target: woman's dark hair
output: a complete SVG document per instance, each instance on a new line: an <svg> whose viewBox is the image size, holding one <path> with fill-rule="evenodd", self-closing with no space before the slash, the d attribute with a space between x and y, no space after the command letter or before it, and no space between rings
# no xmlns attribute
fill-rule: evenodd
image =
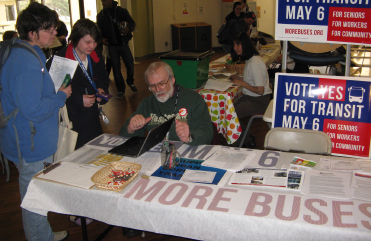
<svg viewBox="0 0 371 242"><path fill-rule="evenodd" d="M69 41L71 41L73 46L76 47L81 39L87 35L89 35L94 39L97 44L99 44L101 40L101 35L99 30L97 26L94 22L89 19L79 19L74 25L71 31L71 33L69 37Z"/></svg>
<svg viewBox="0 0 371 242"><path fill-rule="evenodd" d="M46 6L36 2L33 2L25 9L19 14L16 22L16 26L19 36L19 38L26 41L30 41L28 34L29 32L33 32L35 31L38 36L38 31L42 29L56 28L58 21L58 16L50 9Z"/></svg>
<svg viewBox="0 0 371 242"><path fill-rule="evenodd" d="M241 5L241 2L237 1L239 2L234 2L233 7L233 12L235 12L235 8L240 5Z"/></svg>
<svg viewBox="0 0 371 242"><path fill-rule="evenodd" d="M242 60L248 60L255 55L259 55L259 53L255 47L255 46L251 39L247 34L246 32L240 32L240 33L236 35L233 39L233 45L232 43L231 53L232 61L234 62L238 60L244 61ZM242 48L242 55L240 56L238 56L233 47L235 43L237 44L241 44Z"/></svg>

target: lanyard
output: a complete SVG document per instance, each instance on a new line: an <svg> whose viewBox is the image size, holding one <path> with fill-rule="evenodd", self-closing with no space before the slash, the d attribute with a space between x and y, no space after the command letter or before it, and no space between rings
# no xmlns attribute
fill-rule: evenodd
<svg viewBox="0 0 371 242"><path fill-rule="evenodd" d="M177 86L176 98L174 110L173 114L177 113L176 112L177 105L179 96L179 86ZM157 103L158 109L161 116L165 117L162 113L158 104L158 101Z"/></svg>
<svg viewBox="0 0 371 242"><path fill-rule="evenodd" d="M79 63L79 65L83 71L85 75L97 93L99 93L94 82L89 75L84 65L79 57L76 52L74 48L73 49L73 53L75 58ZM88 60L88 64L92 77L93 75L91 62L90 55L87 55Z"/></svg>

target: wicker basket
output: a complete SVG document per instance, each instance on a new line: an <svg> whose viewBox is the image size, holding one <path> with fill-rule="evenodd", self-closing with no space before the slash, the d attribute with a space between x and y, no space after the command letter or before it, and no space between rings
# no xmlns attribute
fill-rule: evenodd
<svg viewBox="0 0 371 242"><path fill-rule="evenodd" d="M246 64L225 64L225 67L227 71L237 72L237 75L239 75L243 74L244 69L245 65Z"/></svg>
<svg viewBox="0 0 371 242"><path fill-rule="evenodd" d="M133 163L127 162L112 162L112 163L106 166L99 170L93 175L91 179L95 184L97 188L106 190L115 191L119 192L120 191L127 185L136 178L141 168L141 166L142 165ZM112 170L132 171L136 172L131 177L131 178L126 181L119 184L118 185L108 184L109 182L113 182L113 177L110 177L111 173L112 175Z"/></svg>

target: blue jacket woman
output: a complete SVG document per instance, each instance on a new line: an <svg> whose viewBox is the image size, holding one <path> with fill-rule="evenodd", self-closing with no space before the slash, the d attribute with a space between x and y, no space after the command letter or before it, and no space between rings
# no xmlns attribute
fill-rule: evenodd
<svg viewBox="0 0 371 242"><path fill-rule="evenodd" d="M4 65L0 75L0 80L3 89L1 95L2 106L4 110L4 114L8 115L17 107L20 111L8 121L7 125L0 130L0 150L8 160L14 162L18 169L19 175L19 187L22 201L26 193L28 186L33 176L43 169L45 162L52 163L53 155L57 151L58 134L58 117L59 109L65 105L65 101L71 94L71 87L61 87L56 94L54 83L45 67L46 59L41 49L52 45L56 36L57 17L54 12L44 5L35 2L32 3L18 15L16 26L21 40L19 40L34 49L37 53L39 58L27 50L19 48L13 48ZM67 231L53 232L48 222L47 217L22 209L23 227L27 240L61 240L68 236ZM31 133L30 121L33 125L36 132ZM39 57L43 67L41 69ZM19 149L16 147L19 142ZM20 157L17 155L20 150Z"/></svg>

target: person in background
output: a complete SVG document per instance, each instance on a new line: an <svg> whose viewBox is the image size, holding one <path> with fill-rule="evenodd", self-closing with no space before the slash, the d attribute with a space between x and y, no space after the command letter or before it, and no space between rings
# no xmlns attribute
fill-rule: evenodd
<svg viewBox="0 0 371 242"><path fill-rule="evenodd" d="M60 50L67 46L67 42L68 30L64 22L60 20L58 20L57 33L56 37L58 38L62 45L63 46L61 46L54 48L53 52L55 53Z"/></svg>
<svg viewBox="0 0 371 242"><path fill-rule="evenodd" d="M14 37L18 37L18 35L16 31L12 31L8 30L9 31L5 31L3 35L3 41L12 39Z"/></svg>
<svg viewBox="0 0 371 242"><path fill-rule="evenodd" d="M257 26L257 19L255 14L249 7L246 0L240 0L240 1L242 5L242 11L244 14L244 19L246 26L246 31L248 35L250 35L252 31L252 28Z"/></svg>
<svg viewBox="0 0 371 242"><path fill-rule="evenodd" d="M295 48L289 41L288 44L288 48L286 64L286 72L289 73L309 73L309 65L300 62L296 63L295 60L289 57L289 54L292 49ZM275 73L280 72L282 72L282 57L283 59L282 52L274 61L271 66L273 68L269 68L268 71L269 76L271 84L274 86L275 77ZM281 40L281 48L282 46L283 42Z"/></svg>
<svg viewBox="0 0 371 242"><path fill-rule="evenodd" d="M128 44L129 41L132 37L132 31L134 31L136 25L134 21L127 10L127 9L119 7L117 2L112 0L102 0L103 10L100 11L97 16L97 23L103 35L103 44L108 46L109 58L111 62L116 86L118 93L117 98L120 99L124 98L125 90L126 88L124 79L121 72L121 64L120 57L122 58L127 70L127 77L126 81L128 85L133 92L137 92L137 88L134 84L134 59Z"/></svg>
<svg viewBox="0 0 371 242"><path fill-rule="evenodd" d="M133 113L120 130L119 134L125 137L140 136L144 136L146 132L175 116L175 124L170 128L169 135L169 140L181 141L189 145L200 145L211 144L213 137L213 129L207 105L201 96L196 92L176 84L173 71L171 67L166 63L161 61L150 64L144 75L149 89L153 94L145 98L139 105L135 113Z"/></svg>
<svg viewBox="0 0 371 242"><path fill-rule="evenodd" d="M245 27L244 17L244 13L240 11L242 10L241 6L241 2L234 2L233 7L233 11L227 15L224 21L224 24L228 22L228 21L232 21L233 22L233 26L230 31L229 33L230 39L227 44L223 44L223 49L227 55L228 54L231 53L232 46L233 42L232 43L233 36L237 35L240 31L241 32L245 31L246 25Z"/></svg>
<svg viewBox="0 0 371 242"><path fill-rule="evenodd" d="M10 119L5 127L0 130L0 149L4 156L15 164L19 172L19 187L22 201L32 177L44 168L44 162L53 163L53 154L57 151L59 109L65 105L65 101L72 93L71 87L60 87L56 94L53 81L45 67L46 59L41 49L49 47L53 42L56 34L57 18L53 11L41 4L33 2L19 14L16 23L16 27L20 37L18 41L27 44L36 51L44 67L41 68L39 58L32 53L22 48L14 48L9 55L0 74L0 81L2 86L1 99L4 114L9 115L16 107L20 111ZM22 209L23 228L27 240L64 240L68 235L68 231L53 232L46 216L41 215ZM36 131L32 136L30 124L31 120ZM19 143L19 154L17 147Z"/></svg>
<svg viewBox="0 0 371 242"><path fill-rule="evenodd" d="M263 60L260 56L249 36L246 32L241 32L233 39L233 48L231 53L232 61L244 61L245 65L244 69L243 76L239 76L235 75L230 77L231 81L236 85L242 87L243 96L240 98L234 106L239 120L252 115L264 113L270 102L270 95L272 92L269 86L269 78L266 66Z"/></svg>
<svg viewBox="0 0 371 242"><path fill-rule="evenodd" d="M73 125L73 130L78 132L78 138L76 144L76 149L81 147L91 140L95 138L103 133L100 121L98 104L106 104L105 100L95 96L95 94L108 93L108 89L110 81L107 72L105 71L104 58L94 50L101 39L100 33L96 24L88 19L80 19L73 26L69 40L70 42L68 46L56 53L55 55L78 61L79 64L71 81L72 91L72 95L66 102L69 118ZM48 69L52 63L52 58L47 64Z"/></svg>

